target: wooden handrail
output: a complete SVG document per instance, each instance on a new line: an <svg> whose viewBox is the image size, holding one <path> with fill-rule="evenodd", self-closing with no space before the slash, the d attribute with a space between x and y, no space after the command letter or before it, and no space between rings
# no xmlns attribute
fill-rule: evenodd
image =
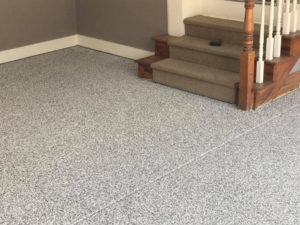
<svg viewBox="0 0 300 225"><path fill-rule="evenodd" d="M252 110L254 103L254 91L253 89L254 85L254 81L255 53L253 50L253 44L254 22L253 12L255 0L245 0L245 9L244 32L244 49L241 54L240 61L240 78L239 91L238 108L245 110Z"/></svg>

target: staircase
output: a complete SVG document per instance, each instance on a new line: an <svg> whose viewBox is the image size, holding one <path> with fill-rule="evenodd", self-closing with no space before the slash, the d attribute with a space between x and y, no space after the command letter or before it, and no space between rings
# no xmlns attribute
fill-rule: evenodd
<svg viewBox="0 0 300 225"><path fill-rule="evenodd" d="M221 19L203 16L197 16L184 19L186 34L187 35L169 40L170 54L170 58L151 64L153 71L153 80L158 83L205 96L220 100L225 102L232 103L236 103L236 85L239 81L240 61L240 54L243 50L244 36L244 23L242 22ZM259 26L255 25L254 39L255 47L258 48L259 38ZM210 46L210 40L222 40L222 46Z"/></svg>
<svg viewBox="0 0 300 225"><path fill-rule="evenodd" d="M298 22L297 0L279 0L277 6L277 25L274 29L275 1L270 0L270 14L269 23L266 27L265 18L265 0L262 1L261 25L254 25L254 16L255 0L245 0L245 15L244 22L234 21L204 16L194 16L184 20L186 35L178 38L173 38L168 41L170 58L155 62L151 65L154 81L172 87L231 103L236 103L241 110L249 110L256 109L300 87L300 71L294 70L296 64L300 57L300 34ZM223 44L219 46L210 46L211 40L222 40ZM289 7L292 1L294 7Z"/></svg>

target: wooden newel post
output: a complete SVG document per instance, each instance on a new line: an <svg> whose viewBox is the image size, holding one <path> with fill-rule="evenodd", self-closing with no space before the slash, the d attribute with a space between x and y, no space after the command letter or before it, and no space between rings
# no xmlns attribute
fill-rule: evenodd
<svg viewBox="0 0 300 225"><path fill-rule="evenodd" d="M244 32L245 37L244 42L244 49L241 54L240 63L240 78L239 91L238 108L245 110L250 110L253 108L254 100L254 89L253 91L254 83L255 53L253 50L253 44L254 22L253 12L255 0L245 0L245 5L246 13L245 11Z"/></svg>

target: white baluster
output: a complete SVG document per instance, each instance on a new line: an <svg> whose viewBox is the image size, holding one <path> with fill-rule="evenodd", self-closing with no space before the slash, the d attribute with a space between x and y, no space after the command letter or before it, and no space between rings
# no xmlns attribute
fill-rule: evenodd
<svg viewBox="0 0 300 225"><path fill-rule="evenodd" d="M277 16L277 30L274 41L274 57L280 57L281 55L281 48L282 40L281 31L282 13L283 3L282 5L282 0L277 0L278 15Z"/></svg>
<svg viewBox="0 0 300 225"><path fill-rule="evenodd" d="M295 33L297 30L298 15L297 6L297 0L293 0L293 10L291 14L292 15L291 20L292 18L291 32Z"/></svg>
<svg viewBox="0 0 300 225"><path fill-rule="evenodd" d="M270 13L269 33L267 40L266 51L266 58L267 60L271 60L273 59L274 45L273 31L274 25L274 0L271 0Z"/></svg>
<svg viewBox="0 0 300 225"><path fill-rule="evenodd" d="M262 12L261 23L260 32L259 49L259 58L257 62L256 75L256 83L263 83L264 79L264 62L263 58L264 50L264 46L265 30L264 32L265 26L265 0L262 0Z"/></svg>
<svg viewBox="0 0 300 225"><path fill-rule="evenodd" d="M290 9L290 0L286 0L286 8L285 12L283 16L283 33L284 35L288 35L290 32L290 16L291 18Z"/></svg>

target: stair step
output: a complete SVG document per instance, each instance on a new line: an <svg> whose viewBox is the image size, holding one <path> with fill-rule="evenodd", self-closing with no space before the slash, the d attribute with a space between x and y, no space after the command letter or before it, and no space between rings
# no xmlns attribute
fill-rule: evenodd
<svg viewBox="0 0 300 225"><path fill-rule="evenodd" d="M234 89L237 82L239 82L239 74L237 73L217 69L201 65L180 60L169 58L152 64L151 66L153 70L158 70L168 72L174 74L191 78L222 86Z"/></svg>
<svg viewBox="0 0 300 225"><path fill-rule="evenodd" d="M152 79L153 77L153 72L151 66L152 63L162 60L169 57L169 50L168 41L174 37L167 35L162 35L154 37L152 39L155 43L155 55L140 59L134 61L138 64L138 73L141 78Z"/></svg>
<svg viewBox="0 0 300 225"><path fill-rule="evenodd" d="M152 56L136 60L135 61L138 65L138 71L139 75L141 78L152 79L153 77L153 72L151 66L151 64L162 60L166 58L164 57L154 55Z"/></svg>
<svg viewBox="0 0 300 225"><path fill-rule="evenodd" d="M213 54L232 58L239 59L240 59L240 54L243 49L242 46L229 44L227 43L223 43L222 46L210 46L210 41L208 40L190 36L182 36L182 37L171 39L169 42L169 46L173 46L185 48L189 49Z"/></svg>
<svg viewBox="0 0 300 225"><path fill-rule="evenodd" d="M300 44L300 31L297 31L297 32L289 34L290 35L283 35L282 38L282 54L288 56L294 56L299 57L300 55L300 48L298 47Z"/></svg>
<svg viewBox="0 0 300 225"><path fill-rule="evenodd" d="M170 50L170 54L171 58L188 61L190 62L199 64L224 70L227 70L235 72L239 72L240 68L240 54L242 50L241 46L224 43L222 46L209 46L209 40L207 40L189 36L184 36L179 38L175 38L169 41Z"/></svg>
<svg viewBox="0 0 300 225"><path fill-rule="evenodd" d="M165 60L152 64L153 72L153 81L165 85L182 90L188 91L197 94L209 97L226 102L231 103L236 103L236 92L235 83L239 81L238 74L225 71L218 70L204 66L183 61L179 60L171 59L165 59Z"/></svg>
<svg viewBox="0 0 300 225"><path fill-rule="evenodd" d="M164 57L154 55L152 56L147 57L140 59L134 61L139 64L145 66L149 66L149 68L151 64L164 59L166 58Z"/></svg>
<svg viewBox="0 0 300 225"><path fill-rule="evenodd" d="M244 38L244 22L242 22L231 20L216 18L199 15L197 16L189 17L184 20L186 32L186 35L198 37L205 39L211 40L220 39L227 43L239 45L243 46ZM260 25L255 23L254 40L254 45L257 49L259 44L259 39ZM268 30L266 25L266 35Z"/></svg>
<svg viewBox="0 0 300 225"><path fill-rule="evenodd" d="M192 25L201 26L203 27L215 29L229 31L243 33L244 31L244 22L219 18L205 16L201 15L197 15L197 16L190 17L185 19L184 22L187 25ZM254 35L259 35L260 33L260 25L258 24L254 24L255 28Z"/></svg>
<svg viewBox="0 0 300 225"><path fill-rule="evenodd" d="M169 52L168 41L174 36L166 35L162 35L160 36L159 36L151 38L155 43L155 55L157 56L161 56L167 58L169 57Z"/></svg>

